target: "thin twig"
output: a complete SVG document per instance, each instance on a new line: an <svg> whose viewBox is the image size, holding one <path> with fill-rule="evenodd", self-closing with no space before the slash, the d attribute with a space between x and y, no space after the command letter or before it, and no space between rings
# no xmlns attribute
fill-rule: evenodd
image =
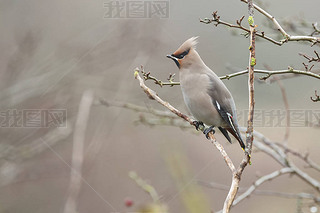
<svg viewBox="0 0 320 213"><path fill-rule="evenodd" d="M262 80L266 80L272 76L274 75L287 74L291 74L304 75L319 79L320 79L320 74L318 74L308 71L293 69L292 67L288 67L288 69L286 70L273 70L273 71L257 69L254 70L254 73L264 74L266 74L258 79ZM167 85L170 86L176 85L180 85L180 82L172 82L174 83L169 82L165 82L160 80L153 76L151 76L153 77L148 79L155 81L154 82L162 87ZM226 79L228 80L234 77L240 76L248 73L248 70L243 70L238 72L218 77L222 80ZM161 84L159 83L156 82L161 82Z"/></svg>
<svg viewBox="0 0 320 213"><path fill-rule="evenodd" d="M314 50L314 52L316 56L316 58L308 55L304 53L299 53L299 55L307 59L308 61L308 63L315 62L320 62L320 57L317 51Z"/></svg>
<svg viewBox="0 0 320 213"><path fill-rule="evenodd" d="M317 102L320 101L320 97L317 93L317 90L315 90L315 98L311 97L310 98L313 102Z"/></svg>
<svg viewBox="0 0 320 213"><path fill-rule="evenodd" d="M119 107L132 110L138 112L143 112L150 113L157 116L173 118L178 118L178 117L173 115L171 112L167 111L157 110L153 108L150 108L144 107L130 103L124 103L116 101L107 100L99 97L97 105L98 104L100 104L105 106L108 107L114 106L115 107Z"/></svg>
<svg viewBox="0 0 320 213"><path fill-rule="evenodd" d="M164 82L149 74L152 74L149 72L145 72L143 68L143 66L141 66L141 70L140 70L142 75L145 81L146 80L153 80L156 85L157 83L160 87L164 86L168 86L166 85L173 87L171 86L180 85L180 82L174 82L174 78L175 74L170 74L167 80L168 80L168 82Z"/></svg>
<svg viewBox="0 0 320 213"><path fill-rule="evenodd" d="M277 71L260 70L258 69L254 70L254 73L266 74L266 75L259 78L261 80L265 80L269 78L273 75L284 74L298 74L310 76L315 78L320 79L320 75L311 72L300 70L296 70L291 67L290 67L286 70L275 70ZM248 73L248 70L245 70L241 71L224 76L220 77L222 79L228 79Z"/></svg>
<svg viewBox="0 0 320 213"><path fill-rule="evenodd" d="M246 32L245 34L246 38L249 34L250 32L250 29L243 26L242 23L244 16L243 16L238 20L236 21L237 25L229 23L220 19L220 16L217 15L217 11L216 11L212 13L213 17L212 19L204 18L205 19L200 19L200 22L206 24L214 23L215 26L218 26L219 24L227 26L231 28L241 29L242 30ZM282 42L276 40L270 37L266 36L264 32L256 32L256 35L277 45L281 46L282 44Z"/></svg>
<svg viewBox="0 0 320 213"><path fill-rule="evenodd" d="M276 27L279 32L283 35L284 39L281 40L281 45L289 41L307 41L312 43L312 45L316 44L316 43L320 42L320 37L308 36L293 36L288 34L282 27L276 19L275 17L270 14L260 7L255 4L253 4L254 8L267 18L271 20ZM247 3L251 1L249 0L240 0L240 1L249 4Z"/></svg>
<svg viewBox="0 0 320 213"><path fill-rule="evenodd" d="M290 131L290 117L289 108L289 104L285 88L282 82L278 77L279 76L275 76L274 78L280 88L283 100L286 113L286 129L283 141L284 144L287 145ZM266 69L271 70L271 67L267 65L264 65Z"/></svg>
<svg viewBox="0 0 320 213"><path fill-rule="evenodd" d="M320 34L320 31L317 26L318 25L317 22L316 23L312 23L312 26L314 30L311 34L311 36L313 36L317 34L317 35Z"/></svg>

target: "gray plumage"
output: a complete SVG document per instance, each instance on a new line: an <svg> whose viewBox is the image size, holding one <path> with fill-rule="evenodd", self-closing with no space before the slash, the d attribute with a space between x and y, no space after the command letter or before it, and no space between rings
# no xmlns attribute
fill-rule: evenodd
<svg viewBox="0 0 320 213"><path fill-rule="evenodd" d="M195 49L197 42L197 37L192 37L186 41L172 54L167 56L175 61L180 71L179 71L181 87L184 100L187 107L195 119L204 123L207 125L218 127L225 137L231 142L230 138L227 131L229 131L239 142L243 150L245 147L239 131L235 104L232 95L224 84L214 72L208 67L204 63Z"/></svg>

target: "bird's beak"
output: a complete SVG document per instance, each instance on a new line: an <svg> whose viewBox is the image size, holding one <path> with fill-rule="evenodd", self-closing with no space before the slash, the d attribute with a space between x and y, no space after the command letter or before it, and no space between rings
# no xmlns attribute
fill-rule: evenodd
<svg viewBox="0 0 320 213"><path fill-rule="evenodd" d="M180 68L180 64L178 58L177 58L173 55L167 55L166 57L171 59L175 62L178 67L179 68Z"/></svg>
<svg viewBox="0 0 320 213"><path fill-rule="evenodd" d="M165 57L172 59L174 59L174 56L170 55L168 55Z"/></svg>

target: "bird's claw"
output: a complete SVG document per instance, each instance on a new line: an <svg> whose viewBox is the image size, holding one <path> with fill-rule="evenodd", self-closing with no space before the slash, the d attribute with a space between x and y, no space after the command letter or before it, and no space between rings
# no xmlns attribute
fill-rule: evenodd
<svg viewBox="0 0 320 213"><path fill-rule="evenodd" d="M214 126L210 126L210 127L205 129L203 132L205 135L208 140L209 138L209 133L212 132L214 134L215 133Z"/></svg>
<svg viewBox="0 0 320 213"><path fill-rule="evenodd" d="M204 126L203 122L199 121L193 121L194 126L195 126L197 131L201 130L201 132L204 128Z"/></svg>

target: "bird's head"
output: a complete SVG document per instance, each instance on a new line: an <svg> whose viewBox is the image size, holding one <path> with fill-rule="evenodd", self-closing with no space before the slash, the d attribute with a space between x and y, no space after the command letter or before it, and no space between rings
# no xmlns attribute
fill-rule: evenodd
<svg viewBox="0 0 320 213"><path fill-rule="evenodd" d="M196 63L201 63L202 61L195 49L198 42L197 39L199 37L192 37L184 42L173 54L169 55L166 56L171 59L175 62L179 69L183 68L187 68L193 64Z"/></svg>

